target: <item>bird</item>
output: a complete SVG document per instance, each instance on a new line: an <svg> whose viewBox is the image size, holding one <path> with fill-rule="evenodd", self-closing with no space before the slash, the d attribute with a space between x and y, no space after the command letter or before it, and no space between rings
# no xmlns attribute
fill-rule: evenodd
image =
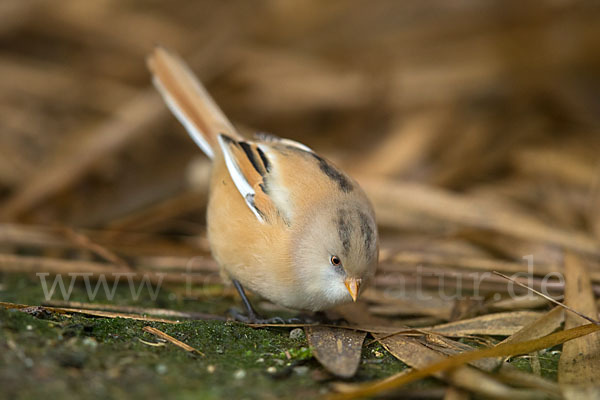
<svg viewBox="0 0 600 400"><path fill-rule="evenodd" d="M168 107L196 144L212 161L206 218L208 239L212 255L225 278L232 281L241 298L247 314L235 314L236 319L246 322L266 321L252 306L246 295L246 289L276 304L298 311L321 312L341 304L354 302L373 278L378 264L379 240L373 206L358 183L335 165L302 143L270 134L258 133L252 138L246 138L239 133L191 70L177 54L158 45L148 57L147 61L153 83Z"/></svg>

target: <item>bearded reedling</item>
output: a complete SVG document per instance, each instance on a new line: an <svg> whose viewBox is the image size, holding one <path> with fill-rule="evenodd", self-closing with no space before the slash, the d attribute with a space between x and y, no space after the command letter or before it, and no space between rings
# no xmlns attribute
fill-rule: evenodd
<svg viewBox="0 0 600 400"><path fill-rule="evenodd" d="M230 278L243 300L248 315L237 315L238 319L251 322L263 321L253 309L244 292L246 288L275 303L297 310L320 311L345 302L356 301L362 288L373 277L378 261L378 237L373 208L358 183L306 146L298 142L269 135L258 135L253 139L246 139L239 134L194 75L179 57L159 47L148 57L148 64L153 76L153 81L169 108L186 129L193 140L212 161L209 201L207 211L208 237L212 253L225 276Z"/></svg>

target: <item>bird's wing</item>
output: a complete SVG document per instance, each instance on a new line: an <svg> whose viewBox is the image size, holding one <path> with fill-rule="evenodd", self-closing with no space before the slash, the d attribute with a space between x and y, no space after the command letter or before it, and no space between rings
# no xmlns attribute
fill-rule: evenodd
<svg viewBox="0 0 600 400"><path fill-rule="evenodd" d="M264 144L242 140L236 140L226 135L220 134L218 138L219 145L224 156L225 163L232 180L248 206L258 220L264 223L272 223L277 218L281 218L283 222L288 223L286 219L287 214L285 204L276 204L279 197L280 190L273 175L274 161L269 155L270 149Z"/></svg>
<svg viewBox="0 0 600 400"><path fill-rule="evenodd" d="M280 145L293 147L297 149L312 153L315 153L311 148L299 142L289 139L284 139L272 134L266 133L261 132L256 134L255 136L258 140L263 142L270 143L280 144Z"/></svg>

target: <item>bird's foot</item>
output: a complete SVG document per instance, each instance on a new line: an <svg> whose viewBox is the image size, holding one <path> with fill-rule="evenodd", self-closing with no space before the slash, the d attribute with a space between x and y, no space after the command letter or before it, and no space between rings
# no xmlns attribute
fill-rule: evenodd
<svg viewBox="0 0 600 400"><path fill-rule="evenodd" d="M331 318L326 312L318 311L311 314L301 314L296 318L302 321L302 323L309 324L335 325L342 325L348 322L344 318L335 318L336 315L334 313L334 318Z"/></svg>
<svg viewBox="0 0 600 400"><path fill-rule="evenodd" d="M237 321L250 324L299 324L308 323L303 320L299 318L290 318L286 319L278 317L265 318L256 313L243 314L243 313L235 309L228 310L232 317Z"/></svg>

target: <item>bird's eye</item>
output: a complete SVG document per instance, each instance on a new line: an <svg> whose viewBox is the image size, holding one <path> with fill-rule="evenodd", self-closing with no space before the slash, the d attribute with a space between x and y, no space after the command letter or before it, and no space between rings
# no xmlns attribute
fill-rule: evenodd
<svg viewBox="0 0 600 400"><path fill-rule="evenodd" d="M334 255L335 256L331 256L330 263L334 266L339 266L341 265L341 261L339 257Z"/></svg>

